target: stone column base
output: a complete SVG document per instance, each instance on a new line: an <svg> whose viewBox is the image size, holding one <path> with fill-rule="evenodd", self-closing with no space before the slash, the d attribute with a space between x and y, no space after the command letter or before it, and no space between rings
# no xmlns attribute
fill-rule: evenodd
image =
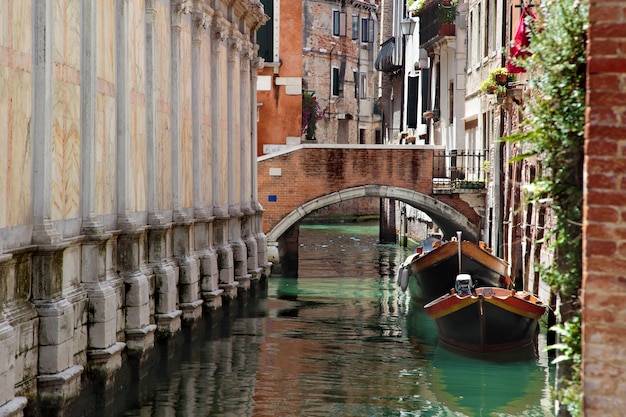
<svg viewBox="0 0 626 417"><path fill-rule="evenodd" d="M90 376L100 382L105 382L110 380L110 376L114 374L117 370L121 368L122 362L122 353L126 345L125 343L119 342L115 342L109 347L102 349L91 349L87 351L88 363L88 372Z"/></svg>
<svg viewBox="0 0 626 417"><path fill-rule="evenodd" d="M38 376L38 395L41 408L46 409L58 409L63 407L71 400L79 395L81 388L81 375L84 369L82 365L75 365L59 373L42 375Z"/></svg>
<svg viewBox="0 0 626 417"><path fill-rule="evenodd" d="M251 280L254 281L260 280L264 272L264 268L260 267L258 267L254 269L247 271L249 272L251 276Z"/></svg>
<svg viewBox="0 0 626 417"><path fill-rule="evenodd" d="M155 319L157 328L157 332L160 337L170 337L176 333L181 329L181 320L180 318L183 312L180 310L174 310L174 311L166 313L155 314Z"/></svg>
<svg viewBox="0 0 626 417"><path fill-rule="evenodd" d="M7 417L19 417L23 416L23 410L26 406L28 401L26 397L15 397L4 404L0 406L0 416Z"/></svg>
<svg viewBox="0 0 626 417"><path fill-rule="evenodd" d="M246 290L250 288L250 282L252 278L252 274L244 274L246 275L238 276L236 278L237 283L238 281L238 287L242 289L246 289Z"/></svg>
<svg viewBox="0 0 626 417"><path fill-rule="evenodd" d="M202 308L203 300L196 300L196 301L184 303L180 303L179 306L181 308L183 315L183 320L187 321L191 321L199 319L202 315Z"/></svg>
<svg viewBox="0 0 626 417"><path fill-rule="evenodd" d="M203 291L201 295L204 301L204 306L209 309L216 309L222 306L222 299L221 297L224 291L221 289L210 291Z"/></svg>
<svg viewBox="0 0 626 417"><path fill-rule="evenodd" d="M157 325L151 324L142 328L134 329L128 329L125 331L126 335L126 341L129 354L141 354L154 347L154 335Z"/></svg>
<svg viewBox="0 0 626 417"><path fill-rule="evenodd" d="M220 283L219 286L223 291L222 297L228 298L229 299L233 299L237 297L237 292L238 284L240 284L236 281L233 281L233 282L225 284Z"/></svg>

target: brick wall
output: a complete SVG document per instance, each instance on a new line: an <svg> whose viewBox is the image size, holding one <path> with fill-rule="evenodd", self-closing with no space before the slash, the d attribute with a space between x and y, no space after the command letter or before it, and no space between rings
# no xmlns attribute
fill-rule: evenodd
<svg viewBox="0 0 626 417"><path fill-rule="evenodd" d="M285 216L305 203L324 196L350 188L359 186L376 185L395 187L411 190L428 196L432 194L432 170L433 150L408 147L404 150L396 148L324 148L306 148L276 156L270 159L260 161L258 166L259 200L264 207L263 222L263 231L268 232ZM477 214L467 202L457 196L436 195L437 199L457 210L475 224L479 224L480 220ZM279 176L271 176L269 171L273 168L281 171ZM275 197L275 202L269 201L269 196Z"/></svg>
<svg viewBox="0 0 626 417"><path fill-rule="evenodd" d="M626 407L626 389L623 381L626 376L626 324L626 236L626 195L624 181L626 170L626 61L626 1L600 1L591 0L589 26L587 116L585 154L585 191L583 237L583 360L584 410L586 416L622 416Z"/></svg>

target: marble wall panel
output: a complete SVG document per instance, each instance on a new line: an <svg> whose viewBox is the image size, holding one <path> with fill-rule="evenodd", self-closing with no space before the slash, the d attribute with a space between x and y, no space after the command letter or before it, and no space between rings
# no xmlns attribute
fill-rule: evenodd
<svg viewBox="0 0 626 417"><path fill-rule="evenodd" d="M9 127L9 115L11 99L9 92L9 84L8 79L10 71L8 67L4 66L0 66L0 149L6 150L0 153L0 228L7 227L7 220L8 206L12 200L8 193L8 168L10 159L8 149L9 151L11 141ZM0 252L2 249L2 245L0 242ZM3 12L0 12L1 17Z"/></svg>
<svg viewBox="0 0 626 417"><path fill-rule="evenodd" d="M97 27L98 35L97 44L98 48L97 53L97 75L98 79L114 84L115 78L115 1L97 1Z"/></svg>
<svg viewBox="0 0 626 417"><path fill-rule="evenodd" d="M80 85L57 78L54 84L53 103L52 148L52 179L51 184L52 194L51 220L60 220L79 217L80 164Z"/></svg>
<svg viewBox="0 0 626 417"><path fill-rule="evenodd" d="M147 185L146 181L147 169L146 129L146 113L145 100L139 100L137 95L133 95L130 123L131 151L132 180L130 185L131 189L129 207L132 211L145 211L147 207L146 193Z"/></svg>
<svg viewBox="0 0 626 417"><path fill-rule="evenodd" d="M132 176L130 193L131 199L129 206L132 210L141 212L147 209L146 191L147 185L146 113L145 90L146 83L145 68L145 19L144 4L143 0L139 0L129 3L130 24L129 28L130 46L129 56L130 62L131 108L130 122L131 158Z"/></svg>
<svg viewBox="0 0 626 417"><path fill-rule="evenodd" d="M214 143L218 146L217 152L219 153L218 162L218 166L214 172L214 175L218 175L219 188L218 203L221 206L228 207L228 185L229 181L228 156L228 95L229 91L228 80L228 53L225 41L219 44L218 53L213 55L213 59L218 59L218 74L217 78L218 86L214 86L219 90L219 101L213 104L220 106L222 110L220 113L219 128L219 136L213 139Z"/></svg>
<svg viewBox="0 0 626 417"><path fill-rule="evenodd" d="M53 55L54 61L75 68L80 68L80 48L81 44L80 37L80 0L54 0L53 15L54 22L53 26L54 32Z"/></svg>
<svg viewBox="0 0 626 417"><path fill-rule="evenodd" d="M232 116L234 119L232 138L233 142L231 146L232 153L229 165L231 168L232 178L230 178L230 184L232 196L234 196L235 201L229 201L229 204L240 203L241 191L241 173L239 169L241 158L241 114L240 91L242 87L240 76L240 65L241 53L235 53L235 61L231 69L232 85L232 90L228 92L232 97L234 104L231 109L233 113Z"/></svg>
<svg viewBox="0 0 626 417"><path fill-rule="evenodd" d="M117 146L116 142L115 107L115 99L110 92L105 92L99 91L96 104L97 109L96 134L96 213L100 215L116 213L116 158Z"/></svg>
<svg viewBox="0 0 626 417"><path fill-rule="evenodd" d="M146 83L145 70L145 21L144 0L135 0L129 3L130 21L129 31L130 43L130 49L129 53L130 63L130 80L133 91L141 94L145 94L145 87Z"/></svg>
<svg viewBox="0 0 626 417"><path fill-rule="evenodd" d="M191 14L187 14L182 21L181 40L180 82L181 116L181 164L182 170L180 202L182 208L193 207L193 143L192 120L192 101L191 92L192 68L191 47L192 49L191 26Z"/></svg>
<svg viewBox="0 0 626 417"><path fill-rule="evenodd" d="M203 108L201 133L204 153L202 157L203 177L202 175L203 201L204 206L211 206L213 198L213 190L211 176L212 178L212 151L213 147L212 142L212 106L211 93L212 89L211 80L211 47L210 26L203 35L202 52L201 76L202 88L202 110Z"/></svg>
<svg viewBox="0 0 626 417"><path fill-rule="evenodd" d="M10 36L11 32L12 12L11 7L13 3L11 0L9 0L6 5L9 7L0 8L0 46L5 47L12 47L11 37Z"/></svg>
<svg viewBox="0 0 626 417"><path fill-rule="evenodd" d="M30 55L32 48L32 1L10 0L6 2L7 8L2 7L2 11L0 11L0 15L6 14L14 23L10 26L12 35L11 41L11 47L14 51L18 51L23 54ZM2 27L9 29L8 25L5 26L3 21Z"/></svg>
<svg viewBox="0 0 626 417"><path fill-rule="evenodd" d="M96 22L97 37L96 68L97 79L96 116L96 174L96 204L95 211L97 215L116 214L116 154L117 150L116 137L115 76L115 1L97 1Z"/></svg>
<svg viewBox="0 0 626 417"><path fill-rule="evenodd" d="M32 79L31 75L32 21L30 2L6 1L0 9L0 45L6 48L0 48L0 150L0 196L2 196L0 211L0 227L11 227L30 223L30 140L28 130L32 106L31 99ZM11 246L5 242L0 248Z"/></svg>
<svg viewBox="0 0 626 417"><path fill-rule="evenodd" d="M55 0L53 7L53 27L54 31L53 56L55 67L55 80L53 84L52 171L52 197L51 220L60 220L79 217L80 165L80 41L80 0Z"/></svg>
<svg viewBox="0 0 626 417"><path fill-rule="evenodd" d="M170 88L171 82L170 76L171 72L170 63L171 50L170 35L170 9L158 1L155 20L156 24L156 37L157 41L156 52L156 78L155 82L157 102L157 131L159 146L157 167L160 177L157 181L158 205L163 210L172 210L172 195L171 180L172 176L171 159L171 134L170 130L171 122L170 108L171 98Z"/></svg>
<svg viewBox="0 0 626 417"><path fill-rule="evenodd" d="M32 76L30 72L16 70L12 71L9 96L11 101L11 110L9 128L11 144L7 153L9 157L7 176L7 199L6 226L11 227L31 223L31 176L32 154L30 132L30 124L32 113Z"/></svg>

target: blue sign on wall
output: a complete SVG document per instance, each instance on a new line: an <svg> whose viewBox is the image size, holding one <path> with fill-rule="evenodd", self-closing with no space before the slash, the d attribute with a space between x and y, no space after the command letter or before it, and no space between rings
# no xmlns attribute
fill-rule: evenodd
<svg viewBox="0 0 626 417"><path fill-rule="evenodd" d="M271 202L276 202L277 200L277 196L275 195L268 195L268 201Z"/></svg>

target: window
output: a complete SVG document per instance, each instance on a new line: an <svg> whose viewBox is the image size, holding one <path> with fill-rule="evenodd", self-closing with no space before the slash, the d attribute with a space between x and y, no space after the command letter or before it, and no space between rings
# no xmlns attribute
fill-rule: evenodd
<svg viewBox="0 0 626 417"><path fill-rule="evenodd" d="M365 18L361 18L361 42L374 43L374 20Z"/></svg>
<svg viewBox="0 0 626 417"><path fill-rule="evenodd" d="M473 64L473 31L474 25L473 18L474 14L473 11L470 11L468 21L469 28L468 29L468 35L466 39L467 47L467 62L470 68Z"/></svg>
<svg viewBox="0 0 626 417"><path fill-rule="evenodd" d="M347 17L346 13L341 12L338 10L333 10L333 36L346 36L346 31Z"/></svg>
<svg viewBox="0 0 626 417"><path fill-rule="evenodd" d="M358 26L359 18L357 15L352 15L352 33L351 31L352 36L352 40L357 40L359 37L359 30Z"/></svg>
<svg viewBox="0 0 626 417"><path fill-rule="evenodd" d="M360 82L360 98L362 99L366 99L367 97L367 74L365 73L361 73Z"/></svg>
<svg viewBox="0 0 626 417"><path fill-rule="evenodd" d="M332 71L332 78L331 80L332 84L331 89L332 87L332 96L336 96L335 97L339 96L340 87L339 86L340 82L339 78L339 68L333 66Z"/></svg>
<svg viewBox="0 0 626 417"><path fill-rule="evenodd" d="M492 29L490 26L490 20L491 16L490 9L490 0L485 0L484 4L485 10L484 14L485 22L484 27L485 25L484 38L484 48L483 55L486 57L488 54L490 47L489 41L491 36Z"/></svg>
<svg viewBox="0 0 626 417"><path fill-rule="evenodd" d="M264 7L264 12L269 16L270 20L258 29L257 34L257 43L259 47L258 55L263 58L267 62L275 62L276 60L274 48L274 24L275 20L274 9L274 0L260 0Z"/></svg>

